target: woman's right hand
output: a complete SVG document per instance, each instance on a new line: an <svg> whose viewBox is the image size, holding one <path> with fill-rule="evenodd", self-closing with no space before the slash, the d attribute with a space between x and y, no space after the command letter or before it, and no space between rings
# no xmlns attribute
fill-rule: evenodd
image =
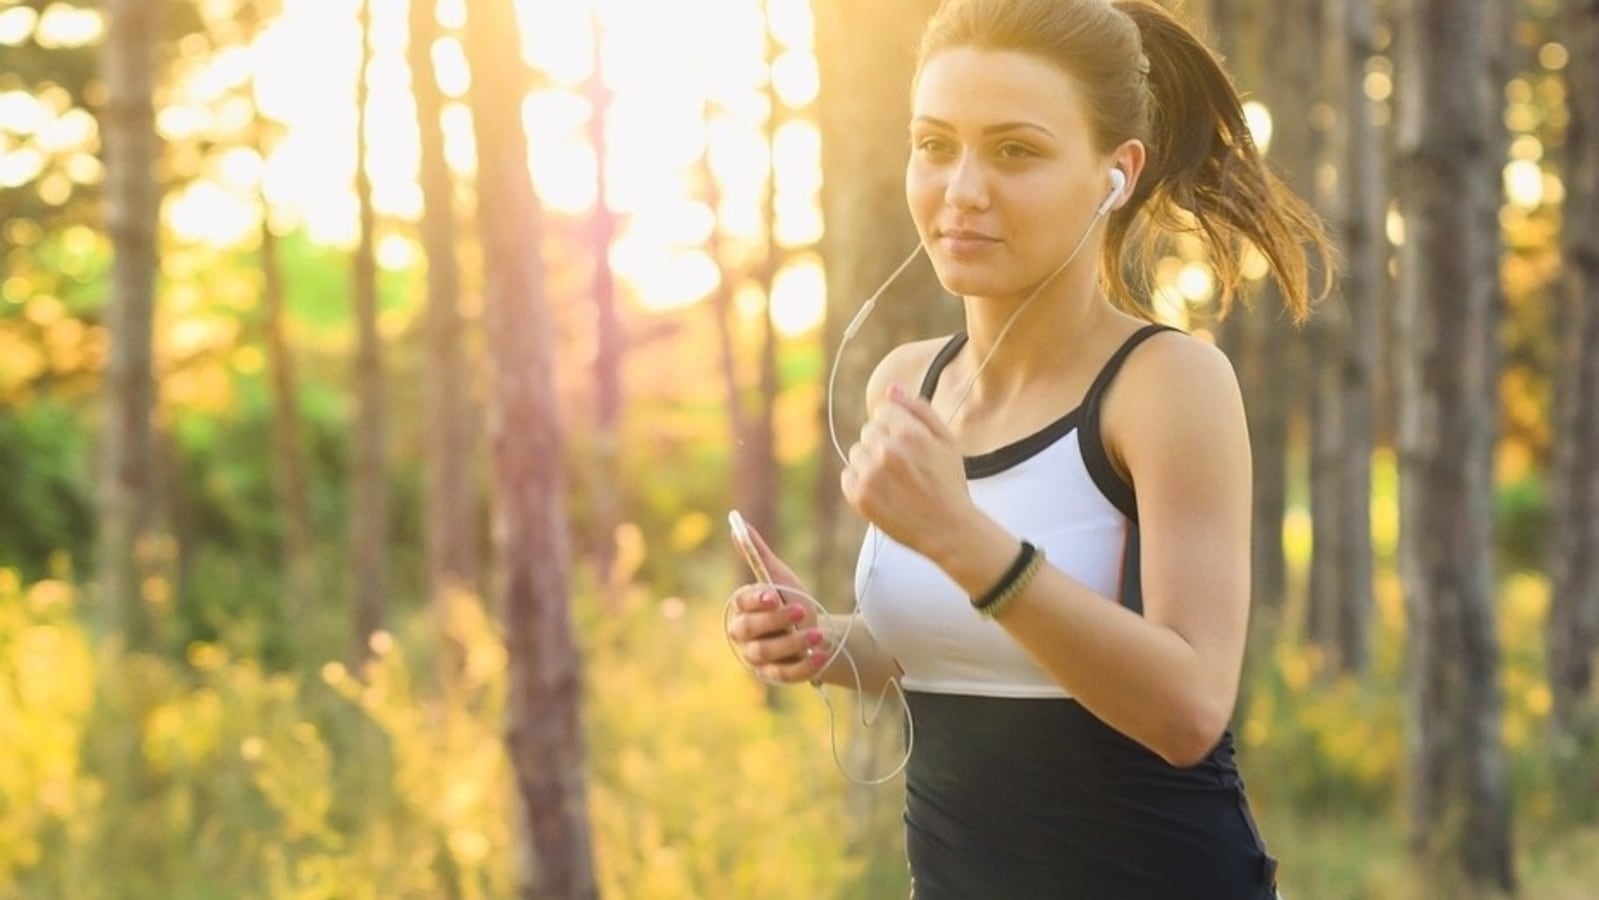
<svg viewBox="0 0 1599 900"><path fill-rule="evenodd" d="M755 529L749 528L750 534L757 551L776 584L747 584L737 589L733 596L733 610L726 623L728 638L740 655L764 681L782 683L798 683L814 680L827 663L830 653L812 605L800 597L805 590L790 567L775 555Z"/></svg>

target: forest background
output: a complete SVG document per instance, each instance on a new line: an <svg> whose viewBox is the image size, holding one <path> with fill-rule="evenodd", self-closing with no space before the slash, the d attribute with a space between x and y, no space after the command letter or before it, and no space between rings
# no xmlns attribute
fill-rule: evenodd
<svg viewBox="0 0 1599 900"><path fill-rule="evenodd" d="M858 788L834 764L869 773L893 764L896 726L858 729L849 702L763 688L731 656L720 632L725 597L748 577L724 539L724 511L740 507L831 604L844 609L860 525L841 507L823 410L827 372L845 322L912 245L901 190L910 52L932 0L108 0L0 0L0 799L0 895L33 898L390 897L881 898L906 896L898 783ZM1236 73L1259 145L1326 217L1343 254L1340 285L1303 330L1287 324L1253 264L1247 309L1217 322L1213 271L1185 239L1165 246L1154 284L1158 315L1226 348L1246 391L1256 457L1254 630L1235 726L1250 794L1289 898L1594 897L1599 880L1599 467L1599 106L1599 7L1574 0L1210 0L1182 6ZM923 266L911 269L842 361L837 413L843 435L858 425L866 370L893 341L949 331L959 314Z"/></svg>

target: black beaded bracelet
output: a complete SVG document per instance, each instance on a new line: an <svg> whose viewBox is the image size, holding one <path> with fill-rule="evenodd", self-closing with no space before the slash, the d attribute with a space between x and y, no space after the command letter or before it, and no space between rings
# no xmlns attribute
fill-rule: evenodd
<svg viewBox="0 0 1599 900"><path fill-rule="evenodd" d="M1042 552L1029 541L1023 540L1018 555L996 583L982 595L971 599L972 607L989 618L999 612L1031 579L1042 562Z"/></svg>

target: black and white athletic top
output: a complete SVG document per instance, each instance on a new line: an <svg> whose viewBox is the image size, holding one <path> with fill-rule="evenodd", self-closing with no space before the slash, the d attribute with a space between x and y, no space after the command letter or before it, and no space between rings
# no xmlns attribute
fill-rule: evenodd
<svg viewBox="0 0 1599 900"><path fill-rule="evenodd" d="M998 625L974 613L967 595L932 562L874 531L863 544L855 578L861 613L877 641L899 661L914 724L916 744L907 769L906 846L917 900L1270 900L1276 865L1267 854L1246 804L1230 733L1195 767L1179 769L1100 721L1069 696ZM1164 327L1151 325L1129 337L1099 373L1079 407L1027 438L965 461L969 488L976 504L1013 534L1039 545L1050 563L1096 591L1141 613L1137 513L1132 489L1112 468L1098 433L1100 399L1130 352ZM931 400L943 370L966 341L958 333L936 355L920 391Z"/></svg>

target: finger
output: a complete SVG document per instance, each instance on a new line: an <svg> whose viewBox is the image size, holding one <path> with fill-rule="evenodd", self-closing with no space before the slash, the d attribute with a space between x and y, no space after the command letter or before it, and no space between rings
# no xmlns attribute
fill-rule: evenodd
<svg viewBox="0 0 1599 900"><path fill-rule="evenodd" d="M764 663L752 663L752 667L761 677L770 681L784 681L784 683L798 683L798 681L811 681L827 664L833 654L826 644L809 644L794 655Z"/></svg>
<svg viewBox="0 0 1599 900"><path fill-rule="evenodd" d="M813 680L824 670L832 657L832 653L824 646L817 646L809 649L796 659L756 666L755 670L764 680L785 683L798 683Z"/></svg>
<svg viewBox="0 0 1599 900"><path fill-rule="evenodd" d="M952 434L942 419L927 401L920 397L910 394L898 385L891 385L888 393L892 408L909 414L915 420L934 434L942 438L953 439Z"/></svg>
<svg viewBox="0 0 1599 900"><path fill-rule="evenodd" d="M798 628L809 628L812 623L807 610L801 604L792 604L773 610L742 613L732 618L728 625L728 634L733 640L742 642L761 640L786 634Z"/></svg>
<svg viewBox="0 0 1599 900"><path fill-rule="evenodd" d="M759 532L753 525L749 525L747 529L752 541L755 545L758 553L774 579L792 585L798 585L798 579L793 570L776 555Z"/></svg>
<svg viewBox="0 0 1599 900"><path fill-rule="evenodd" d="M779 635L746 642L740 648L746 661L757 667L771 664L793 665L802 661L807 651L822 644L823 638L820 629L787 631Z"/></svg>
<svg viewBox="0 0 1599 900"><path fill-rule="evenodd" d="M768 585L760 584L748 584L737 589L734 595L734 607L742 612L755 612L765 610L775 610L781 605L781 599L776 589Z"/></svg>

